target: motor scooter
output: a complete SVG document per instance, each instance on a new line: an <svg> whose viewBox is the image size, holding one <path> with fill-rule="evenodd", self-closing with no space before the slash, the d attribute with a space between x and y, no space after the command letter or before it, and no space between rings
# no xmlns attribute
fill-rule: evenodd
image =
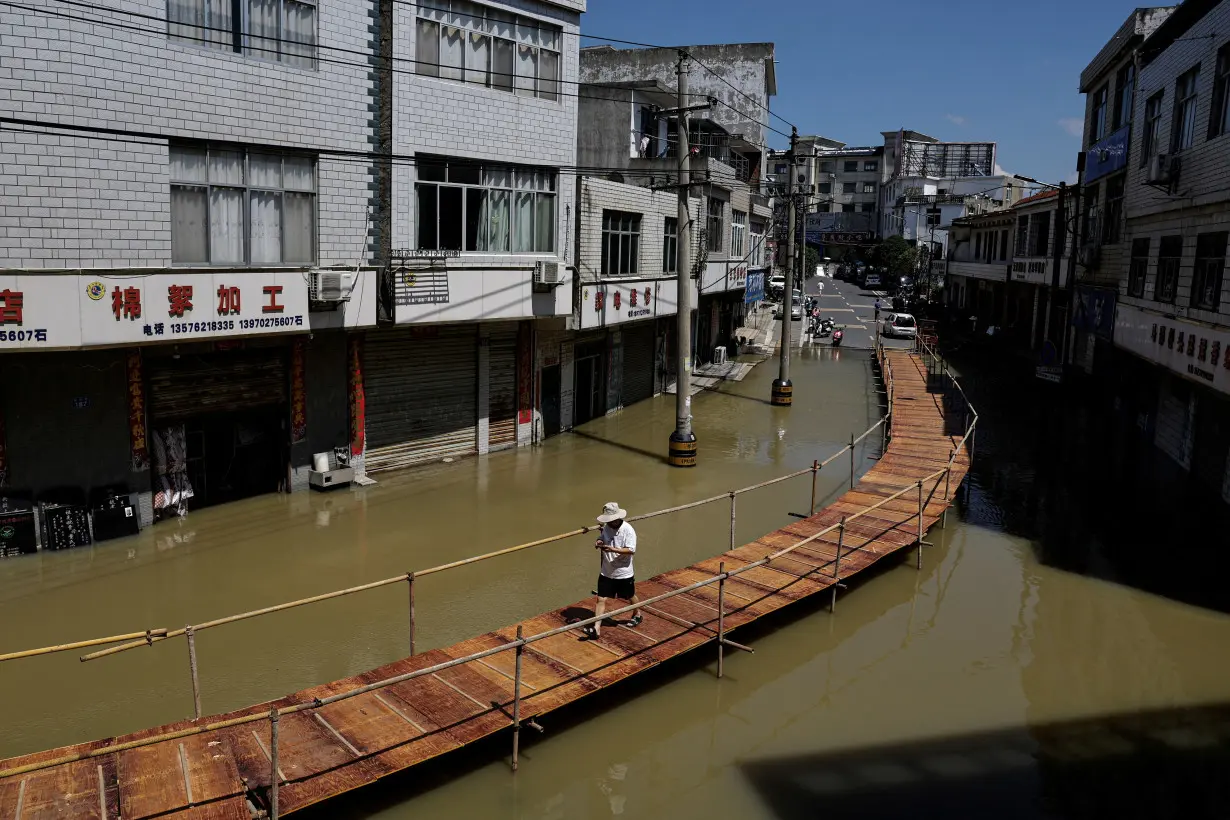
<svg viewBox="0 0 1230 820"><path fill-rule="evenodd" d="M840 347L844 336L844 331L840 329L837 329L832 332L832 347Z"/></svg>
<svg viewBox="0 0 1230 820"><path fill-rule="evenodd" d="M834 328L834 323L831 318L827 318L819 323L818 335L822 338L830 336L833 332Z"/></svg>

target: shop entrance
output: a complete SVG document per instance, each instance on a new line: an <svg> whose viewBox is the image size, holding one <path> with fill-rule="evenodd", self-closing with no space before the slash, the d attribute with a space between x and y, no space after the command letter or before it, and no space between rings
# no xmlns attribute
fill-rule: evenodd
<svg viewBox="0 0 1230 820"><path fill-rule="evenodd" d="M575 350L575 392L574 425L583 424L605 413L605 404L606 384L604 363L606 354L606 339L601 339L589 342L577 344Z"/></svg>
<svg viewBox="0 0 1230 820"><path fill-rule="evenodd" d="M155 511L159 515L178 513L277 491L285 486L289 453L286 348L280 346L238 350L202 352L148 360L149 423Z"/></svg>

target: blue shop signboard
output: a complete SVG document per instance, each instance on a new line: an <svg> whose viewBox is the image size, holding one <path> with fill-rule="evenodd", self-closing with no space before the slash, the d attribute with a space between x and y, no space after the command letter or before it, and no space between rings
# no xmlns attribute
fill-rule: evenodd
<svg viewBox="0 0 1230 820"><path fill-rule="evenodd" d="M763 270L748 270L746 277L745 304L752 304L764 300L765 296L765 271Z"/></svg>
<svg viewBox="0 0 1230 820"><path fill-rule="evenodd" d="M1115 323L1115 312L1117 295L1115 291L1078 286L1076 303L1072 323L1078 330L1093 334L1107 340L1112 339Z"/></svg>
<svg viewBox="0 0 1230 820"><path fill-rule="evenodd" d="M1130 129L1130 125L1124 127L1108 136L1089 149L1086 154L1086 165L1084 182L1089 183L1122 169L1127 166Z"/></svg>

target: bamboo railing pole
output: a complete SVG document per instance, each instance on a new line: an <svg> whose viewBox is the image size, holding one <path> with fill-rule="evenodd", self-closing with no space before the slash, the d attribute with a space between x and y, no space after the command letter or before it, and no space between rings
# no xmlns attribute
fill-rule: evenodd
<svg viewBox="0 0 1230 820"><path fill-rule="evenodd" d="M954 447L952 458L950 460L949 465L945 472L944 510L943 508L941 526L946 529L946 523L947 515L950 504L950 482L952 465L954 461L957 452Z"/></svg>
<svg viewBox="0 0 1230 820"><path fill-rule="evenodd" d="M517 646L515 652L514 702L513 709L512 771L516 772L519 765L519 740L521 728L520 717L522 668L524 647L523 632L523 626L519 624L516 631Z"/></svg>
<svg viewBox="0 0 1230 820"><path fill-rule="evenodd" d="M924 506L923 481L919 479L918 486L918 534L917 569L922 570L922 556L924 536L924 526L923 522Z"/></svg>
<svg viewBox="0 0 1230 820"><path fill-rule="evenodd" d="M279 764L279 715L278 710L275 706L270 709L269 717L271 730L270 741L270 788L269 792L270 808L270 820L279 820Z"/></svg>
<svg viewBox="0 0 1230 820"><path fill-rule="evenodd" d="M849 487L852 491L854 487L855 473L855 438L852 433L849 447L850 461L850 468Z"/></svg>
<svg viewBox="0 0 1230 820"><path fill-rule="evenodd" d="M832 587L830 606L830 613L835 612L835 603L840 579L839 570L841 554L844 544L844 535L846 527L846 519L844 515L839 523L838 531L839 535L836 551L833 574L834 580Z"/></svg>
<svg viewBox="0 0 1230 820"><path fill-rule="evenodd" d="M717 637L718 654L717 671L717 677L722 679L724 672L724 589L726 579L724 562L719 562L718 600L718 614Z"/></svg>
<svg viewBox="0 0 1230 820"><path fill-rule="evenodd" d="M409 622L409 640L410 658L416 654L416 628L415 605L415 572L407 572L408 590Z"/></svg>
<svg viewBox="0 0 1230 820"><path fill-rule="evenodd" d="M730 497L730 523L729 546L732 551L736 548L736 504L737 494L733 490L729 495Z"/></svg>
<svg viewBox="0 0 1230 820"><path fill-rule="evenodd" d="M187 639L194 706L194 719L200 719L202 715L201 698L198 671L198 663L195 644L195 630L190 626L186 626L185 631Z"/></svg>
<svg viewBox="0 0 1230 820"><path fill-rule="evenodd" d="M8 653L0 655L0 662L28 658L65 651L69 651L120 642L141 639L141 643L145 643L147 637L153 639L162 639L167 633L167 629L156 629L85 640L70 643Z"/></svg>
<svg viewBox="0 0 1230 820"><path fill-rule="evenodd" d="M811 488L811 500L809 513L814 516L816 509L817 483L820 464L818 460L813 460Z"/></svg>

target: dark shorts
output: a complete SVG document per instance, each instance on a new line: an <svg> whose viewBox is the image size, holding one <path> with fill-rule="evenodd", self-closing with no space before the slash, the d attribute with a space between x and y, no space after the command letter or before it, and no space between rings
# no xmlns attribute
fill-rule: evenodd
<svg viewBox="0 0 1230 820"><path fill-rule="evenodd" d="M598 596L608 598L615 598L630 601L635 595L635 578L621 579L612 579L600 574L598 579L597 592Z"/></svg>

